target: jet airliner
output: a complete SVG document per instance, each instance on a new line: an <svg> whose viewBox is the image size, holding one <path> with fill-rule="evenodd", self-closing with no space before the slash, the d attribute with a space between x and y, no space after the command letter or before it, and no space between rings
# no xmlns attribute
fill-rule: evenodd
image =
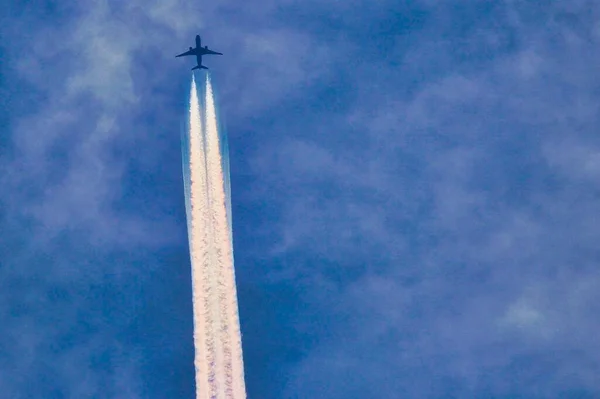
<svg viewBox="0 0 600 399"><path fill-rule="evenodd" d="M207 46L201 47L201 40L200 35L196 35L195 41L196 45L196 48L189 47L189 51L188 51L176 56L177 57L187 56L191 56L196 55L197 65L191 70L200 69L208 69L206 66L202 65L202 55L223 55L222 53L211 50Z"/></svg>

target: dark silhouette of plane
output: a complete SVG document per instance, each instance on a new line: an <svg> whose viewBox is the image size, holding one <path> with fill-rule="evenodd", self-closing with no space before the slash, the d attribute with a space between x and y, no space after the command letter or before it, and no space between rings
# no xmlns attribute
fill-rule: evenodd
<svg viewBox="0 0 600 399"><path fill-rule="evenodd" d="M202 55L223 55L222 53L216 52L212 50L208 49L208 46L201 47L201 40L200 35L196 35L195 41L196 43L196 48L189 47L189 51L176 56L176 57L189 56L196 55L197 65L191 70L200 69L208 69L206 66L202 65Z"/></svg>

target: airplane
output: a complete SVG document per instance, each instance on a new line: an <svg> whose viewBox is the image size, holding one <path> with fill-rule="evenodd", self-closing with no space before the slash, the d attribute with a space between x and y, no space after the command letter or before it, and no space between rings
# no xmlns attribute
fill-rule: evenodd
<svg viewBox="0 0 600 399"><path fill-rule="evenodd" d="M223 55L222 53L211 50L207 46L201 47L201 40L200 35L196 35L195 41L196 45L196 48L189 47L189 51L188 51L176 56L177 57L187 56L194 55L196 56L197 64L192 70L199 69L208 69L206 66L202 65L202 55Z"/></svg>

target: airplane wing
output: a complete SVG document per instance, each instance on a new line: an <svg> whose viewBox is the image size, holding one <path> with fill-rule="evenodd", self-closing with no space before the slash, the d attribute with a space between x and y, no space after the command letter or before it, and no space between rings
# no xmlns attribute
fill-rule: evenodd
<svg viewBox="0 0 600 399"><path fill-rule="evenodd" d="M206 49L205 48L205 52L206 54L219 55L223 55L223 54L212 50Z"/></svg>
<svg viewBox="0 0 600 399"><path fill-rule="evenodd" d="M194 50L192 49L186 52L176 56L177 57L185 56L194 55L196 54Z"/></svg>

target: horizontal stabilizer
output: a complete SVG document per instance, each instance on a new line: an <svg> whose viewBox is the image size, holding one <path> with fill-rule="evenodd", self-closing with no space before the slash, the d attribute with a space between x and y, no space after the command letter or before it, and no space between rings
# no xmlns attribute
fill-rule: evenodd
<svg viewBox="0 0 600 399"><path fill-rule="evenodd" d="M202 65L197 65L199 66L194 66L196 67L192 68L192 70L201 69L208 69L208 68Z"/></svg>

